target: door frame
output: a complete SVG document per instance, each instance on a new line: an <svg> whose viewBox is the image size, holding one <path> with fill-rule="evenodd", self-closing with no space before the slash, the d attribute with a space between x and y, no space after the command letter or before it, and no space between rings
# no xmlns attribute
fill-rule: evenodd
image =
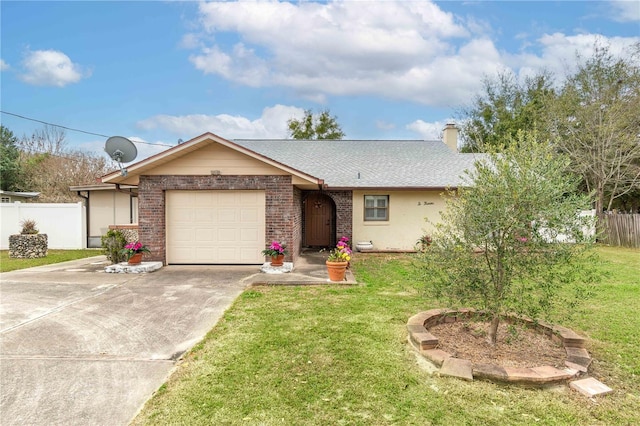
<svg viewBox="0 0 640 426"><path fill-rule="evenodd" d="M330 247L334 245L336 241L336 227L337 221L336 208L336 204L332 197L321 191L310 191L304 195L302 203L303 211L303 246L307 247ZM308 240L309 230L307 226L307 219L308 209L307 202L311 196L318 196L325 200L330 208L331 209L330 216L329 244L326 246L320 246L316 245L312 246L308 245Z"/></svg>

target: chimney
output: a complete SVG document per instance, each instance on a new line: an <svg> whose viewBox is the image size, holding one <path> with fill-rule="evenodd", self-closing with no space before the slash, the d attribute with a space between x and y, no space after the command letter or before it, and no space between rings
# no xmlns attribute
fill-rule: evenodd
<svg viewBox="0 0 640 426"><path fill-rule="evenodd" d="M458 130L454 123L447 123L443 130L443 142L454 152L458 152L458 145L457 147L458 139Z"/></svg>

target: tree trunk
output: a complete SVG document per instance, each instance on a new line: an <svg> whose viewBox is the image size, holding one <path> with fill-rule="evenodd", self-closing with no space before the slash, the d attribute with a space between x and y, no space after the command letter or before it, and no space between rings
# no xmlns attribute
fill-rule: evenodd
<svg viewBox="0 0 640 426"><path fill-rule="evenodd" d="M489 343L493 346L495 346L497 342L497 333L500 320L500 315L496 313L493 317L489 328L488 335L488 343Z"/></svg>
<svg viewBox="0 0 640 426"><path fill-rule="evenodd" d="M602 183L598 182L596 193L595 207L596 217L596 235L599 240L604 228L604 189Z"/></svg>

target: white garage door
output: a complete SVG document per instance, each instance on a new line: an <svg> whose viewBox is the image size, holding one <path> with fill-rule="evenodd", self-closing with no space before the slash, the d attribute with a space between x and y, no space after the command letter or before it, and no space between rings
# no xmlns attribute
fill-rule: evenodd
<svg viewBox="0 0 640 426"><path fill-rule="evenodd" d="M265 260L261 253L265 246L265 191L239 191L223 190L179 191L166 191L166 212L167 264L259 264Z"/></svg>

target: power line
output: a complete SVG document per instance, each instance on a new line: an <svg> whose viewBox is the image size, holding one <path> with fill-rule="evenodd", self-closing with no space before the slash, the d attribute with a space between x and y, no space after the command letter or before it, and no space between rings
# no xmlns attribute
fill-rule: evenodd
<svg viewBox="0 0 640 426"><path fill-rule="evenodd" d="M0 110L0 114L1 113L27 120L55 127L62 128L66 130L83 133L85 134L107 138L111 137L110 136L68 127L65 126L47 122L33 118L5 111ZM166 144L160 143L154 143L142 141L133 141L131 142L150 145L155 146L163 146L172 147L173 145Z"/></svg>

